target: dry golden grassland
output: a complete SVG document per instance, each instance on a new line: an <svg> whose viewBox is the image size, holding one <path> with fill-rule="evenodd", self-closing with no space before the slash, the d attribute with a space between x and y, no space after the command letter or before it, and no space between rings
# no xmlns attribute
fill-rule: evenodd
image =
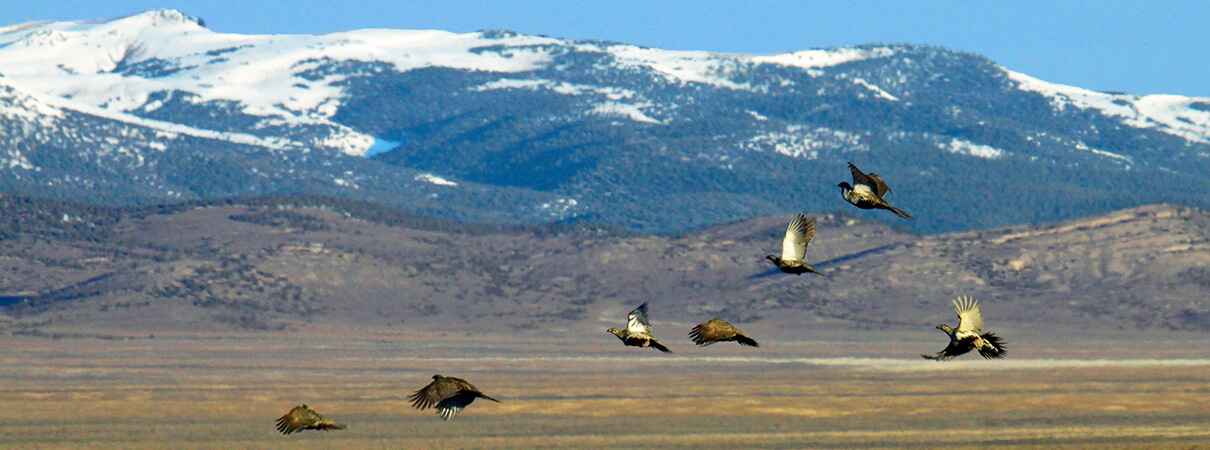
<svg viewBox="0 0 1210 450"><path fill-rule="evenodd" d="M681 342L673 355L615 345L610 336L559 344L531 339L389 334L352 335L341 332L322 339L286 335L166 336L118 341L5 337L0 340L0 447L7 448L547 448L553 447L720 448L1002 447L1189 448L1210 446L1210 361L1202 341L1180 349L1165 341L1164 360L1123 353L1110 360L1055 359L1060 352L1028 354L1002 361L983 361L973 354L944 364L914 357L944 343L933 341L887 343L818 340L811 343L766 343L759 350L720 345L698 349ZM503 403L477 401L449 423L407 405L405 395L427 383L433 373L464 377ZM273 420L301 402L350 427L336 432L308 431L286 437L274 431ZM1014 342L1031 346L1027 337Z"/></svg>

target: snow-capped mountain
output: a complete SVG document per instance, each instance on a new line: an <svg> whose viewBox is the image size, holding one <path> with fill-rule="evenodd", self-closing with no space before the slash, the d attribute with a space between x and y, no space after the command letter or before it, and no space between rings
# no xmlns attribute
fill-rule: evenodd
<svg viewBox="0 0 1210 450"><path fill-rule="evenodd" d="M1210 99L1097 92L1053 84L1005 69L978 55L927 46L881 44L811 50L763 56L664 50L604 41L571 41L499 31L457 34L438 31L362 30L324 35L234 35L211 32L199 18L164 9L107 21L34 23L0 27L0 170L6 171L3 188L53 196L115 203L283 192L350 196L450 217L494 221L590 220L655 231L678 230L760 214L845 209L835 185L848 177L845 160L882 175L892 186L891 202L921 218L910 226L926 232L1063 219L1156 201L1205 205L1210 181Z"/></svg>

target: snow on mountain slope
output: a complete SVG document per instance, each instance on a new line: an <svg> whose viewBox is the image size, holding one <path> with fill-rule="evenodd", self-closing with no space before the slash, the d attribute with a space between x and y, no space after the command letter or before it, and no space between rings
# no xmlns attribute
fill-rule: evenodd
<svg viewBox="0 0 1210 450"><path fill-rule="evenodd" d="M1140 96L1121 93L1098 92L1076 87L1046 82L1021 73L1005 70L1009 77L1019 83L1021 89L1037 92L1048 97L1057 108L1062 109L1070 107L1098 110L1105 114L1122 118L1124 123L1139 128L1151 128L1195 142L1210 143L1210 98L1196 98L1171 95L1154 95Z"/></svg>
<svg viewBox="0 0 1210 450"><path fill-rule="evenodd" d="M264 124L327 124L339 129L332 136L306 143L341 147L349 154L362 154L374 143L371 138L329 121L339 107L343 92L334 84L348 77L349 73L316 78L299 75L327 60L386 62L399 71L431 66L500 72L526 71L550 60L547 53L527 46L558 42L547 38L517 36L504 40L483 38L480 33L464 34L433 31L361 30L320 36L263 35L250 36L215 33L201 26L198 20L177 11L163 9L102 23L66 22L8 27L0 35L0 73L27 89L112 111L154 110L156 106L150 98L153 93L179 91L196 95L189 102L229 101L238 103L240 112L264 118ZM473 52L475 48L503 44L518 48L502 52Z"/></svg>
<svg viewBox="0 0 1210 450"><path fill-rule="evenodd" d="M571 41L496 30L461 34L439 31L359 30L323 35L237 35L212 32L201 21L178 11L160 10L105 21L32 23L0 27L0 146L0 170L7 170L5 189L90 200L97 191L119 204L129 193L145 203L174 198L207 198L281 192L351 196L460 220L514 221L576 218L653 231L681 230L763 214L832 207L831 185L815 182L847 176L843 162L851 160L897 180L905 207L924 213L911 226L932 232L1061 218L1154 200L1175 201L1163 177L1173 173L1184 187L1210 186L1210 99L1102 93L1048 83L1004 69L982 55L925 45L869 44L761 56L700 51L674 51L606 41ZM932 215L911 202L952 194L939 188L970 172L986 174L988 202L1007 201L1002 186L1030 186L1037 199L1014 214L981 209ZM1123 176L1139 185L1077 183Z"/></svg>
<svg viewBox="0 0 1210 450"><path fill-rule="evenodd" d="M739 70L740 60L703 51L673 51L628 45L611 45L602 50L612 55L624 66L647 67L677 82L692 82L706 84L729 89L742 90L754 90L752 86L746 83L737 83L728 77Z"/></svg>
<svg viewBox="0 0 1210 450"><path fill-rule="evenodd" d="M27 109L8 107L14 117L22 117L28 120L38 120L45 126L50 127L52 123L46 123L45 119L62 116L64 110L69 110L161 131L169 135L180 134L203 138L222 140L234 143L258 146L278 150L302 147L299 143L277 138L265 138L243 133L220 132L192 127L182 124L148 119L125 113L34 91L24 87L18 82L10 78L0 78L0 88L6 88L18 104Z"/></svg>
<svg viewBox="0 0 1210 450"><path fill-rule="evenodd" d="M36 92L111 111L146 115L164 104L156 93L188 93L182 100L192 103L233 102L238 112L259 118L261 129L321 124L324 131L293 139L277 136L285 145L326 147L361 156L374 145L375 137L332 121L347 97L344 81L364 73L345 71L315 73L315 69L335 61L370 63L357 70L382 71L386 67L397 72L434 67L501 73L522 73L549 66L559 54L569 51L608 54L617 69L641 68L650 70L675 83L693 83L726 89L761 93L775 89L786 80L756 80L743 76L755 65L773 65L801 69L809 76L822 76L823 70L854 62L895 57L900 50L894 46L837 47L763 56L718 54L704 51L673 51L623 44L569 41L510 33L452 33L440 31L360 30L322 35L240 35L216 33L204 27L200 20L174 10L158 10L102 22L61 22L21 24L0 28L0 73L28 92ZM1100 93L1048 83L1008 70L1004 71L1024 89L1051 97L1057 107L1093 108L1122 119L1129 126L1152 128L1198 142L1210 142L1210 100L1171 96L1136 96ZM667 112L678 107L645 98L622 86L579 86L551 80L536 80L524 75L519 78L503 78L480 89L542 89L566 95L597 94L609 97L586 108L585 113L616 116L637 122L668 123ZM871 77L840 76L874 98L892 101L900 100Z"/></svg>
<svg viewBox="0 0 1210 450"><path fill-rule="evenodd" d="M830 49L815 49L776 55L752 57L753 62L790 66L808 69L817 69L867 59L893 56L895 52L891 47L879 47L868 49L845 47Z"/></svg>

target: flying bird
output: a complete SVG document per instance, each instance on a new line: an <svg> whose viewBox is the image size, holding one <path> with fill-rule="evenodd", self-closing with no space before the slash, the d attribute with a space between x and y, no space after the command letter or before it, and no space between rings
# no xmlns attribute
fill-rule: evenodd
<svg viewBox="0 0 1210 450"><path fill-rule="evenodd" d="M412 401L413 407L423 410L436 405L437 414L445 420L451 419L470 404L477 398L483 398L498 403L500 401L484 394L475 387L463 379L436 374L432 376L433 381L423 388L416 391L407 398Z"/></svg>
<svg viewBox="0 0 1210 450"><path fill-rule="evenodd" d="M842 182L837 185L841 188L842 195L845 200L861 209L884 209L889 210L901 217L907 219L912 219L912 216L890 205L883 197L890 192L890 188L878 175L873 173L865 174L850 161L848 164L853 178L853 186L846 182Z"/></svg>
<svg viewBox="0 0 1210 450"><path fill-rule="evenodd" d="M284 434L289 434L307 429L322 430L326 431L331 430L338 430L347 429L346 425L337 423L325 417L306 405L306 403L296 407L275 421L277 430Z"/></svg>
<svg viewBox="0 0 1210 450"><path fill-rule="evenodd" d="M652 328L648 321L646 316L648 303L644 303L629 313L628 318L628 324L626 330L619 330L615 328L610 328L606 330L619 338L626 346L647 347L651 347L665 353L672 352L651 335Z"/></svg>
<svg viewBox="0 0 1210 450"><path fill-rule="evenodd" d="M705 346L713 344L717 342L725 342L732 341L737 342L742 346L760 347L757 341L749 337L737 328L720 318L714 318L706 322L695 326L689 333L690 338L699 346Z"/></svg>
<svg viewBox="0 0 1210 450"><path fill-rule="evenodd" d="M968 352L973 349L978 351L980 355L987 359L996 359L1003 358L1006 354L1006 343L999 337L991 333L980 334L983 326L983 315L977 301L969 297L962 297L952 302L959 317L959 324L955 329L943 324L936 326L950 337L950 343L935 355L920 355L926 359L941 360L948 360Z"/></svg>
<svg viewBox="0 0 1210 450"><path fill-rule="evenodd" d="M805 263L804 261L807 248L815 233L816 228L814 219L808 219L803 213L796 213L789 224L783 242L782 253L780 257L770 254L765 257L771 261L783 272L799 275L808 272L826 276Z"/></svg>

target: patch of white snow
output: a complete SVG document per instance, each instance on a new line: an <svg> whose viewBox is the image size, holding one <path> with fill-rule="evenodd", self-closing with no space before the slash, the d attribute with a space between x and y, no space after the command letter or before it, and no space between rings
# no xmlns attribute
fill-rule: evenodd
<svg viewBox="0 0 1210 450"><path fill-rule="evenodd" d="M987 145L973 143L968 141L954 138L947 142L942 142L938 143L938 148L952 153L961 154L988 159L998 159L1003 157L1008 153L1003 150Z"/></svg>
<svg viewBox="0 0 1210 450"><path fill-rule="evenodd" d="M1150 128L1196 142L1210 143L1210 112L1205 108L1197 109L1194 105L1210 105L1210 98L1187 97L1171 95L1155 95L1139 96L1127 94L1098 92L1076 87L1046 82L1020 73L1002 69L1021 89L1039 93L1049 98L1052 104L1060 110L1070 107L1097 110L1108 116L1120 117L1124 124L1138 128Z"/></svg>
<svg viewBox="0 0 1210 450"><path fill-rule="evenodd" d="M422 181L437 185L444 186L457 186L458 183L445 179L429 173L425 173L423 174L418 174L413 178L417 181Z"/></svg>

